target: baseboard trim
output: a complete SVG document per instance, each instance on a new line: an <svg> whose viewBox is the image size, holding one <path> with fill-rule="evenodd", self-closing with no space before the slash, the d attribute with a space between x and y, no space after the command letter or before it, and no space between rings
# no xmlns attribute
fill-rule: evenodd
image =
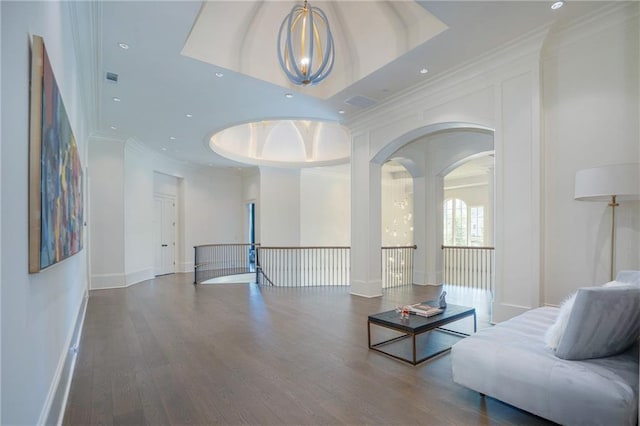
<svg viewBox="0 0 640 426"><path fill-rule="evenodd" d="M502 322L509 319L521 314L533 308L529 307L501 302L496 302L493 306L493 311L492 320L496 323Z"/></svg>
<svg viewBox="0 0 640 426"><path fill-rule="evenodd" d="M125 274L117 273L112 274L99 274L91 275L90 289L93 290L103 289L118 288L122 288L126 287L126 278Z"/></svg>
<svg viewBox="0 0 640 426"><path fill-rule="evenodd" d="M194 268L194 263L192 262L180 262L182 263L178 263L179 269L180 270L175 272L186 273L193 272Z"/></svg>
<svg viewBox="0 0 640 426"><path fill-rule="evenodd" d="M151 268L146 268L135 272L127 273L125 277L125 286L127 287L134 284L154 278L153 268L149 267Z"/></svg>
<svg viewBox="0 0 640 426"><path fill-rule="evenodd" d="M44 406L38 422L39 425L61 425L63 420L66 405L69 393L77 356L77 352L86 313L88 295L85 289L74 326L64 346L65 350L62 354Z"/></svg>
<svg viewBox="0 0 640 426"><path fill-rule="evenodd" d="M364 281L360 280L351 280L351 289L350 293L356 296L368 298L378 297L382 296L382 284L381 280Z"/></svg>
<svg viewBox="0 0 640 426"><path fill-rule="evenodd" d="M371 298L382 297L382 293L378 294L371 295L363 294L351 291L350 294L354 296L367 298Z"/></svg>

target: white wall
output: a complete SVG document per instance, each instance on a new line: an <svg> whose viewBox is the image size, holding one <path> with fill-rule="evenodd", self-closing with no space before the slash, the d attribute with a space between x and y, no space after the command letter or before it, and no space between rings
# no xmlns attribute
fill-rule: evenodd
<svg viewBox="0 0 640 426"><path fill-rule="evenodd" d="M574 183L576 170L610 164L640 161L640 116L639 103L640 59L639 6L637 3L575 30L556 34L548 40L543 60L545 143L544 216L544 303L557 304L571 292L580 287L604 283L609 280L611 209L606 203L574 201ZM617 226L616 269L640 269L640 203L634 202L621 203L616 213Z"/></svg>
<svg viewBox="0 0 640 426"><path fill-rule="evenodd" d="M105 211L93 210L91 215L110 215L108 223L95 220L97 229L92 237L92 267L91 288L104 288L104 279L100 277L100 272L119 279L110 281L108 287L122 287L148 279L153 278L153 251L154 177L158 172L178 179L177 199L178 203L177 225L176 272L191 272L193 268L193 245L240 242L243 234L243 205L242 178L237 170L194 166L170 159L154 152L132 140L126 142L120 161L123 165L121 169L109 168L107 173L100 173L99 165L109 160L109 156L101 156L94 149L93 139L89 150L97 154L91 157L90 168L98 168L91 176L93 186L101 191L92 193L92 200L101 198L103 193L109 194L123 187L123 205ZM94 256L94 250L101 254L102 240L98 237L117 231L119 225L124 231L124 238L115 245L118 250L110 250L101 257ZM109 271L104 271L104 264L109 265ZM121 220L123 224L114 223ZM118 263L121 256L124 260Z"/></svg>
<svg viewBox="0 0 640 426"><path fill-rule="evenodd" d="M158 194L171 196L177 198L179 194L179 179L173 176L158 172L154 172L153 182L154 188L154 194Z"/></svg>
<svg viewBox="0 0 640 426"><path fill-rule="evenodd" d="M255 216L254 221L255 243L261 243L260 224L260 170L256 167L246 168L241 171L242 181L243 205L243 243L250 243L249 212L247 206L250 203L255 203Z"/></svg>
<svg viewBox="0 0 640 426"><path fill-rule="evenodd" d="M259 215L260 227L260 241L263 246L298 246L300 242L300 170L280 169L268 167L260 167L260 207Z"/></svg>
<svg viewBox="0 0 640 426"><path fill-rule="evenodd" d="M92 276L91 283L91 289L118 287L124 283L125 259L124 251L125 233L124 208L125 202L124 195L124 142L117 140L98 138L91 138L88 145L89 181L90 204L89 205L88 220L91 236L90 240L91 272Z"/></svg>
<svg viewBox="0 0 640 426"><path fill-rule="evenodd" d="M342 165L296 170L261 167L259 176L245 173L244 184L244 196L246 201L256 201L257 219L260 231L258 240L264 246L350 246L350 184L349 165ZM255 197L255 185L259 185L259 197Z"/></svg>
<svg viewBox="0 0 640 426"><path fill-rule="evenodd" d="M184 244L185 250L184 259L185 271L192 271L193 265L193 246L198 245L216 243L234 243L243 242L244 223L243 219L244 203L242 196L242 177L235 168L221 169L205 167L185 169L183 181L184 222L185 226Z"/></svg>
<svg viewBox="0 0 640 426"><path fill-rule="evenodd" d="M66 2L1 2L2 107L1 152L2 255L1 262L1 325L2 399L0 424L35 424L46 421L59 383L65 363L73 332L87 287L86 241L81 252L37 274L28 274L28 198L29 85L30 35L42 35L77 143L83 166L87 165L87 110L81 102L80 95L84 89L78 86L79 76Z"/></svg>
<svg viewBox="0 0 640 426"><path fill-rule="evenodd" d="M125 236L123 250L125 261L125 279L123 285L128 285L148 279L153 278L153 256L154 252L153 243L153 227L154 207L153 200L154 184L153 161L152 157L147 156L144 150L138 150L133 142L127 140L124 153L124 204L123 208ZM101 194L95 194L98 198Z"/></svg>
<svg viewBox="0 0 640 426"><path fill-rule="evenodd" d="M350 246L350 170L349 165L336 166L300 170L300 246Z"/></svg>

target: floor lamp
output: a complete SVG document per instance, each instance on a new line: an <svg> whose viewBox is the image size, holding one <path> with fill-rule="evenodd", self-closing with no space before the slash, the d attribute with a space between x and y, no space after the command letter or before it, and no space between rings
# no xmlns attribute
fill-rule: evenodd
<svg viewBox="0 0 640 426"><path fill-rule="evenodd" d="M619 206L618 201L631 201L640 199L640 163L626 163L593 168L581 170L576 173L575 182L575 199L582 201L592 201L609 202L609 205L612 209L611 236L611 251L610 280L613 280L614 274L615 225L615 209Z"/></svg>

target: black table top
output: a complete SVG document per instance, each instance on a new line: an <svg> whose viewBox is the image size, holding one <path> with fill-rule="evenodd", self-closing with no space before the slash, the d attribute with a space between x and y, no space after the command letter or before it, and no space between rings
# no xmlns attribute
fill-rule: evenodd
<svg viewBox="0 0 640 426"><path fill-rule="evenodd" d="M411 314L407 319L401 317L400 313L393 310L375 314L369 315L368 320L370 323L385 325L390 327L412 333L418 333L438 327L447 323L452 322L475 313L475 308L451 304L447 304L447 306L442 313L429 317ZM437 306L437 301L428 301L421 303Z"/></svg>

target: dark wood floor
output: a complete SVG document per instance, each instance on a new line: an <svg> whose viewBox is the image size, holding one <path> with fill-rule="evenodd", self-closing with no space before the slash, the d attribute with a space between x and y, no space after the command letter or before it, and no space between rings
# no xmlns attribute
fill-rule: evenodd
<svg viewBox="0 0 640 426"><path fill-rule="evenodd" d="M366 316L406 303L431 299L439 292L439 287L419 286L387 291L383 298L367 299L350 295L347 288L322 288L290 289L259 287L254 284L227 284L192 286L192 275L176 274L141 283L126 289L91 291L79 353L63 424L83 425L94 424L180 424L427 424L432 425L515 424L548 424L543 420L492 399L483 397L452 382L449 354L414 367L368 350Z"/></svg>

